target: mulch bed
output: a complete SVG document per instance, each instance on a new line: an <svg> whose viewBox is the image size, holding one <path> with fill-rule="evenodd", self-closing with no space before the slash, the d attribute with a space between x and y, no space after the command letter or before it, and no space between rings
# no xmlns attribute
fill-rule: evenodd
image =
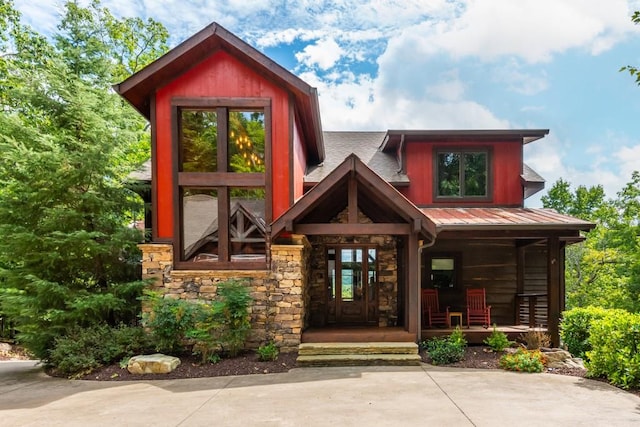
<svg viewBox="0 0 640 427"><path fill-rule="evenodd" d="M256 353L245 353L233 358L225 358L216 363L201 363L200 358L192 356L180 356L181 364L171 373L155 375L135 375L128 372L126 368L122 368L118 365L111 365L102 367L80 378L86 380L113 381L148 380L161 379L179 379L256 374L281 373L296 367L297 353L280 353L276 361L260 361Z"/></svg>
<svg viewBox="0 0 640 427"><path fill-rule="evenodd" d="M256 353L248 352L233 358L226 358L214 364L209 363L201 364L199 358L190 355L180 357L181 363L173 372L156 376L150 375L134 375L129 373L126 368L122 368L117 364L104 366L80 378L84 380L105 381L118 381L179 379L258 374L283 373L297 367L296 363L297 353L281 353L275 361L260 361ZM503 353L491 351L487 346L468 346L465 351L464 360L443 366L462 368L485 369L499 369L499 360ZM29 356L26 352L18 347L12 346L9 351L0 351L0 360L28 360ZM586 370L573 368L552 369L548 368L544 373L581 377L586 378ZM422 351L421 355L423 362L427 363L431 362L426 351ZM640 397L640 389L632 389L627 391ZM592 378L599 381L608 382L604 379Z"/></svg>

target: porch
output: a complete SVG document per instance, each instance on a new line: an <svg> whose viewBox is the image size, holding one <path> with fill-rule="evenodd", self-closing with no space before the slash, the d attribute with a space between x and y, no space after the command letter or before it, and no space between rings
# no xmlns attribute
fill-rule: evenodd
<svg viewBox="0 0 640 427"><path fill-rule="evenodd" d="M415 342L415 336L401 327L374 327L334 327L310 328L302 332L301 343L368 343ZM470 327L463 326L462 330L468 343L472 345L482 344L485 339L492 333L493 327L485 328L477 324ZM548 332L547 327L531 327L524 324L518 325L507 325L497 326L497 330L506 334L510 340L515 340L522 334L532 331ZM421 330L421 340L427 340L434 337L447 336L453 332L455 328L433 328Z"/></svg>
<svg viewBox="0 0 640 427"><path fill-rule="evenodd" d="M483 326L473 325L469 327L463 326L461 329L469 345L476 345L483 344L483 341L490 336L493 331L493 327L484 328ZM495 330L505 333L510 341L517 340L521 334L524 334L530 331L536 331L548 333L548 329L545 327L531 327L527 325L504 325L502 326L497 326ZM423 329L421 333L422 340L428 340L435 337L442 337L450 335L455 329L453 328L433 328L429 329Z"/></svg>

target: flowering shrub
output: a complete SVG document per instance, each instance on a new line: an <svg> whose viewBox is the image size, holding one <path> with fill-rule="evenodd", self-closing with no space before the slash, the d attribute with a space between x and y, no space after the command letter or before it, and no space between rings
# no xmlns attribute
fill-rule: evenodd
<svg viewBox="0 0 640 427"><path fill-rule="evenodd" d="M519 348L515 353L503 355L500 360L500 367L506 370L521 372L538 373L544 371L545 357L539 350L527 350L523 348Z"/></svg>

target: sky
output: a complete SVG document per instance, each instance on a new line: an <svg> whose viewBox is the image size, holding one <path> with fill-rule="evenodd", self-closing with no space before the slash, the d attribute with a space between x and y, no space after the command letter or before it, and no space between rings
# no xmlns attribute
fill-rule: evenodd
<svg viewBox="0 0 640 427"><path fill-rule="evenodd" d="M640 0L242 0L101 0L114 15L152 18L169 28L171 48L212 22L218 23L318 89L323 130L452 129L550 129L550 135L525 147L525 162L547 180L547 190L561 177L573 185L602 185L611 198L630 180L633 170L640 170L640 87L628 73L619 71L623 65L640 65L640 26L630 21L633 10L640 10ZM61 0L14 0L25 22L41 33L51 34L59 20ZM527 200L527 206L539 207L541 193Z"/></svg>

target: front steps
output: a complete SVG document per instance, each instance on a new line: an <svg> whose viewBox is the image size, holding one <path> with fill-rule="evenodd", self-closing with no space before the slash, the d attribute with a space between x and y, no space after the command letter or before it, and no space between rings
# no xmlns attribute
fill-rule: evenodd
<svg viewBox="0 0 640 427"><path fill-rule="evenodd" d="M405 366L420 366L421 359L418 353L418 345L412 342L371 342L367 343L357 342L325 342L323 343L301 343L298 351L297 365L301 367L334 366L365 366L382 365Z"/></svg>

